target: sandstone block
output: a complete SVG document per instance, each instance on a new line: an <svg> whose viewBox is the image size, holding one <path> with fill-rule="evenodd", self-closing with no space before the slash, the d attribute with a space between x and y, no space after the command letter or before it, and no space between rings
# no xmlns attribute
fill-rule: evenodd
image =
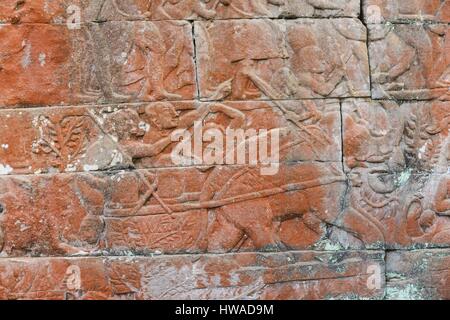
<svg viewBox="0 0 450 320"><path fill-rule="evenodd" d="M355 100L343 102L344 118L344 156L351 187L349 194L348 207L349 216L358 215L364 216L367 223L360 226L362 235L366 235L365 241L370 242L382 241L390 248L405 248L421 246L433 247L446 246L450 243L450 224L448 208L448 131L447 118L450 111L450 103L437 101L432 103L418 102L399 105L392 101L378 101Z"/></svg>
<svg viewBox="0 0 450 320"><path fill-rule="evenodd" d="M245 163L249 163L250 144L254 143L261 151L262 140L270 142L275 133L279 147L276 151L269 143L265 148L268 157L274 156L275 151L279 154L273 162L312 161L323 161L338 162L341 158L340 106L337 100L324 101L312 100L306 101L251 102L242 103L232 102L208 103L186 102L161 102L136 105L82 106L77 107L37 108L22 110L0 110L0 154L1 174L15 174L93 171L129 167L143 168L166 167L196 165L193 151L197 143L201 148L201 155L207 155L208 147L217 142L223 153L213 164L237 164L237 160L227 163L227 154L234 154L235 159L241 144L245 144ZM175 136L178 130L184 130L190 134L192 158L184 164L174 162L172 154L181 142ZM234 136L227 135L228 130L242 130L244 135L242 140L234 141ZM214 130L218 135L208 141L207 134ZM227 143L232 143L234 149L227 153ZM255 155L257 162L264 160L259 155ZM202 123L197 132L196 123Z"/></svg>
<svg viewBox="0 0 450 320"><path fill-rule="evenodd" d="M1 259L0 264L0 299L53 299L57 300L70 299L79 300L124 299L138 300L147 299L208 299L213 300L222 299L321 299L358 298L379 299L383 296L384 280L371 280L384 270L383 252L363 252L329 253L303 252L230 254L197 258L193 256L122 258L115 257L79 258ZM19 282L14 279L17 274L21 274Z"/></svg>
<svg viewBox="0 0 450 320"><path fill-rule="evenodd" d="M448 249L439 249L435 250L399 251L386 253L386 270L387 274L386 285L386 299L409 300L446 300L450 299L450 253Z"/></svg>
<svg viewBox="0 0 450 320"><path fill-rule="evenodd" d="M450 52L450 30L447 24L382 24L369 26L369 43L370 61L372 76L372 97L376 99L383 98L397 100L429 100L434 99L449 100Z"/></svg>
<svg viewBox="0 0 450 320"><path fill-rule="evenodd" d="M236 100L269 99L275 100L296 98L301 99L330 97L363 97L369 95L369 70L367 54L365 27L356 19L343 19L323 20L300 19L287 21L275 20L246 20L203 22L195 22L195 32L197 43L197 56L199 67L199 77L200 95L203 99L214 100L226 98Z"/></svg>

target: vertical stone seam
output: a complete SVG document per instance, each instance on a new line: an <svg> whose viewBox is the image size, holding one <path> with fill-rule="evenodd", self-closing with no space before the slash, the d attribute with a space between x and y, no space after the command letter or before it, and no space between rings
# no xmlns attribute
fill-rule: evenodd
<svg viewBox="0 0 450 320"><path fill-rule="evenodd" d="M199 72L198 55L196 39L195 30L195 21L188 21L191 26L191 30L193 49L193 59L195 74L196 95L196 97L194 97L194 102L199 101L201 100L200 91Z"/></svg>

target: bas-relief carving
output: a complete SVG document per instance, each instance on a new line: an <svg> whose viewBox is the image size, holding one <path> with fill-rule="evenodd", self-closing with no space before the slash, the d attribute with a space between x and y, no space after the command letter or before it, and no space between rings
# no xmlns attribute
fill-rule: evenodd
<svg viewBox="0 0 450 320"><path fill-rule="evenodd" d="M97 175L82 174L64 178L81 182L71 183L81 211L85 212L87 228L93 238L100 222L98 215L106 217L106 237L113 250L125 250L129 247L143 251L155 249L182 251L188 250L229 251L254 248L283 250L309 247L322 240L327 225L347 232L359 246L368 245L407 246L417 244L440 245L449 241L447 161L448 155L448 107L445 102L404 104L400 107L394 102L385 101L377 103L360 100L344 101L344 148L347 177L342 176L338 163L328 169L316 164L282 164L279 174L273 177L261 177L253 167L234 168L218 167L193 168L184 172L178 169L130 172L107 178ZM100 114L89 113L105 135L118 136L116 146L125 156L138 150L144 158L159 154L154 147L160 145L168 147L158 132L154 144L125 141L131 136L138 137L144 134L146 126L135 126L141 116L151 116L154 111L164 116L149 126L172 131L179 122L174 107L168 103L157 103L138 109L128 108L112 110L105 113L107 121L99 122ZM83 118L69 117L56 124L45 117L37 118L46 124L36 146L45 154L65 159L83 148L83 136L78 125ZM247 111L216 103L204 103L202 108L194 109L184 106L182 119L196 119L210 112L220 113L241 125ZM347 178L352 183L344 202L333 207L326 199L343 197ZM59 147L59 141L69 142L66 149ZM290 228L303 231L300 238ZM181 186L174 190L174 180ZM112 126L115 122L126 127ZM56 139L52 145L48 140ZM131 240L129 234L135 235Z"/></svg>
<svg viewBox="0 0 450 320"><path fill-rule="evenodd" d="M319 16L356 16L358 13L359 3L354 0L340 0L336 1L324 0L220 0L213 1L195 0L168 0L146 1L132 1L133 4L124 5L114 0L108 1L99 1L95 9L91 4L86 11L91 12L100 12L95 18L100 20L143 19L160 20L195 19L215 19L248 18L267 17L290 16L306 17ZM127 13L124 8L134 8L134 14Z"/></svg>
<svg viewBox="0 0 450 320"><path fill-rule="evenodd" d="M74 66L74 86L79 86L78 101L98 101L102 99L110 102L131 101L179 100L183 98L192 98L193 90L195 85L192 55L192 45L190 41L190 31L187 24L180 22L149 22L109 22L102 24L92 23L88 24L78 31L84 41L80 41L80 37L74 37L75 60L79 57L81 65Z"/></svg>
<svg viewBox="0 0 450 320"><path fill-rule="evenodd" d="M388 21L393 22L425 21L436 22L450 22L450 1L446 0L412 0L408 1L396 0L364 0L364 6L367 11L366 19L368 23L376 24Z"/></svg>
<svg viewBox="0 0 450 320"><path fill-rule="evenodd" d="M0 50L0 74L2 93L0 103L2 107L38 106L57 105L74 105L82 103L109 103L129 101L144 101L193 99L195 95L195 72L193 57L193 40L189 23L181 21L138 21L134 22L118 21L112 22L82 24L80 29L69 29L64 25L34 24L5 25L0 32L5 38L4 45ZM39 81L25 74L34 73Z"/></svg>
<svg viewBox="0 0 450 320"><path fill-rule="evenodd" d="M77 174L58 177L32 178L27 189L36 194L33 198L21 189L25 186L12 178L5 178L16 195L7 192L2 203L10 223L2 224L4 234L10 234L5 251L13 255L23 251L40 252L86 253L104 248L105 236L110 246L105 249L122 249L149 250L160 248L168 251L207 250L229 251L241 246L267 248L283 246L283 241L290 242L295 246L304 245L292 232L284 241L278 235L281 224L285 229L294 228L305 217L311 227L321 229L321 220L334 219L322 208L325 194L334 191L320 192L321 188L345 182L338 165L334 165L330 172L310 164L304 168L283 169L282 173L273 179L260 177L257 167L244 167L240 169L213 167L163 173L138 170L106 178L99 175ZM325 145L332 143L330 136L341 129L336 124L339 118L336 102L328 106L314 101L293 103L287 101L283 108L271 106L266 103L244 106L239 108L239 104L203 103L194 108L189 103L179 104L179 111L169 102L154 103L140 108L92 108L64 109L64 113L46 114L31 113L35 123L33 149L37 156L47 158L46 165L52 165L61 170L77 169L76 163L88 154L98 155L99 145L105 147L107 142L111 144L110 149L118 150L124 159L116 165L132 164L131 160L151 158L160 155L172 142L167 136L177 128L189 128L197 120L212 116L205 124L209 127L234 128L244 127L246 116L250 113L255 125L265 127L264 121L258 125L257 120L268 111L278 110L291 125L290 134L298 139L297 144L308 144L316 139ZM31 239L23 239L16 245L18 227L11 222L26 213L27 209L14 206L15 200L8 201L9 197L24 197L25 208L33 208L33 216L40 217L40 207L47 208L44 227L29 231ZM255 212L254 220L233 215L231 222L223 219L233 211L214 213L217 208L233 206L236 202L243 208L263 208L273 211L273 215L258 217L262 213ZM237 178L254 182L262 190L228 190ZM49 207L44 205L45 196L41 191L51 192L55 188L67 195ZM65 223L58 219L76 219L72 229L64 231L58 228ZM233 238L218 233L220 224L233 232ZM40 243L31 246L32 240L43 232L45 236L40 236L47 249L42 248ZM61 211L58 206L65 207L65 200L72 202L70 211ZM173 194L175 181L183 186L179 193ZM288 151L296 145L288 139L285 146ZM321 120L330 127L323 130L318 125ZM219 217L211 226L208 222L212 215ZM221 199L214 199L214 193L225 192ZM314 205L305 200L309 197L316 199ZM307 244L312 244L317 237L313 234ZM291 203L288 209L282 207L285 202ZM160 196L161 189L170 195ZM298 220L290 226L284 226L293 220ZM105 216L108 228L104 230ZM140 141L135 138L147 138ZM317 170L318 176L312 175Z"/></svg>
<svg viewBox="0 0 450 320"><path fill-rule="evenodd" d="M370 223L370 228L365 232L372 236L371 242L386 242L388 246L398 247L415 245L444 245L450 241L450 223L447 205L448 190L447 183L449 150L448 131L448 102L420 103L405 103L399 107L394 101L370 102L356 101L345 103L344 144L345 161L352 187L349 197L349 209L365 217Z"/></svg>
<svg viewBox="0 0 450 320"><path fill-rule="evenodd" d="M338 161L335 151L340 149L339 142L333 135L339 132L339 113L337 101L326 103L315 101L287 101L276 103L226 103L174 104L166 102L155 103L136 109L131 108L111 110L106 107L97 114L104 119L104 129L116 138L125 151L135 162L138 167L151 167L161 165L172 166L171 153L178 142L173 141L172 134L177 130L182 129L187 130L192 134L194 122L203 121L203 130L217 129L225 135L228 129L240 129L247 130L251 129L282 130L280 151L282 159L290 160L323 160ZM245 145L253 137L248 137L244 141ZM205 141L204 148L209 146Z"/></svg>
<svg viewBox="0 0 450 320"><path fill-rule="evenodd" d="M354 251L320 254L310 250L300 257L292 250L329 248L329 244L348 249L368 247L407 248L446 246L450 240L448 105L444 102L398 104L393 101L338 100L291 100L310 98L368 96L369 89L365 29L350 19L316 22L292 19L282 25L257 19L254 29L234 21L233 32L245 34L241 40L225 44L236 49L215 71L216 58L208 62L216 83L206 90L203 98L221 102L162 102L138 106L79 107L77 112L56 108L54 113L38 109L23 114L25 132L32 132L14 148L27 151L8 158L13 174L44 168L38 172L127 169L119 172L0 177L0 251L2 256L170 253L231 252L240 254L189 256L143 261L139 259L70 260L88 270L87 287L72 293L63 288L68 261L62 259L6 262L1 267L0 297L169 299L173 298L261 298L382 297L382 291L368 292L365 278L370 262L382 267L382 252L377 257ZM77 101L108 102L192 99L194 87L190 27L184 22L117 22L121 20L176 19L178 14L187 14L189 19L274 16L303 14L316 16L349 15L342 8L351 1L177 1L165 0L151 4L146 1L98 1L89 9L96 24L87 24L73 44L82 65L79 73L73 72L71 86ZM374 39L371 47L377 70L373 77L385 98L448 100L447 32L444 25L397 27L394 33ZM262 177L255 166L164 168L173 143L168 138L175 129L191 129L195 120L202 120L208 128L283 128L281 170L276 176ZM410 6L399 5L399 19L431 18L442 15L430 9L429 17L417 12L423 3L415 0ZM262 51L244 36L253 33L272 36ZM208 53L222 50L214 42L214 32L199 30L198 35L208 40ZM2 66L27 48L23 45L0 56ZM223 99L268 99L272 102L231 102ZM341 141L339 102L342 106L344 145ZM245 251L286 251L273 256ZM20 281L7 281L18 273L16 267L21 271ZM344 148L344 173L341 164L340 149ZM50 274L55 278L44 283L40 279ZM103 148L115 151L115 155L102 153ZM317 34L331 36L325 42ZM198 23L208 28L215 23ZM32 151L31 159L22 156Z"/></svg>
<svg viewBox="0 0 450 320"><path fill-rule="evenodd" d="M360 4L358 0L227 0L144 0L66 0L50 3L44 0L35 0L31 2L18 2L14 0L4 0L0 6L0 21L16 24L21 23L48 23L61 24L71 17L67 9L75 5L81 8L81 17L83 22L88 22L151 20L185 20L218 19L251 18L268 17L272 18L287 17L358 17Z"/></svg>
<svg viewBox="0 0 450 320"><path fill-rule="evenodd" d="M380 298L384 294L382 289L369 290L365 284L371 279L369 274L360 275L361 270L367 269L371 265L383 269L383 254L377 251L372 252L358 252L336 253L331 252L260 253L230 254L222 255L206 255L200 258L191 256L139 257L45 258L2 259L0 266L0 299L60 299L75 300L110 299L114 300L129 299L141 300L146 299L291 299L292 295L305 299L319 299L326 295L342 298ZM71 267L80 271L80 288L73 288L71 274L66 271Z"/></svg>
<svg viewBox="0 0 450 320"><path fill-rule="evenodd" d="M139 172L135 174L120 174L107 181L108 185L101 190L109 190L105 205L105 214L107 218L107 226L106 237L113 250L124 250L128 248L140 251L145 251L158 249L165 251L230 251L253 248L264 249L285 249L291 241L293 248L311 245L318 241L323 233L323 223L335 221L339 210L324 203L324 196L332 194L338 197L343 188L344 177L340 174L338 166L332 166L329 170L315 165L282 166L280 174L272 178L262 178L252 168L231 169L221 167L204 172L193 169L187 170L183 173L175 171L167 172L158 172L149 175ZM296 239L294 229L300 227L310 234L310 239ZM176 179L180 186L174 190L169 181L164 180ZM247 187L233 183L246 181Z"/></svg>
<svg viewBox="0 0 450 320"><path fill-rule="evenodd" d="M343 190L345 178L341 175L338 164L327 170L324 166L310 165L283 166L279 175L271 178L261 178L254 169L246 168L225 169L217 168L206 172L197 169L165 171L142 171L120 173L110 177L102 175L83 174L56 176L47 176L31 179L3 178L5 188L0 199L4 210L2 214L2 245L4 254L12 256L26 254L81 254L94 253L100 250L145 252L159 250L166 252L186 252L213 251L226 252L243 249L271 250L310 246L322 238L325 223L334 221L339 211L323 201L328 194L338 198ZM310 233L310 239L298 238L294 233L300 227ZM49 192L55 193L55 201L48 202L45 195ZM257 187L256 191L248 185L232 185L243 180ZM236 214L244 210L247 214ZM177 181L177 188L172 184ZM71 228L65 227L70 222Z"/></svg>
<svg viewBox="0 0 450 320"><path fill-rule="evenodd" d="M319 24L313 20L301 19L283 23L263 20L257 23L233 22L196 23L196 36L204 41L199 44L197 53L201 64L200 77L200 93L206 99L212 100L225 98L238 99L276 99L360 96L365 96L369 94L367 55L364 27L352 19L340 19L333 22L323 22ZM232 46L225 50L222 37L227 37L227 44L231 42ZM260 38L251 38L254 33L262 34ZM319 34L330 34L329 38L316 36ZM349 32L350 24L354 29ZM240 30L236 34L233 30Z"/></svg>
<svg viewBox="0 0 450 320"><path fill-rule="evenodd" d="M0 113L0 119L8 120L7 125L0 127L2 137L0 153L0 162L4 168L3 174L93 171L131 167L141 168L168 167L178 166L173 162L172 154L180 142L172 137L177 130L183 129L193 135L191 149L195 149L194 123L199 121L203 123L200 141L202 141L202 153L206 153L211 142L204 141L204 134L210 130L219 130L223 136L231 129L253 130L257 139L264 139L257 131L263 129L270 133L274 131L280 132L280 161L339 161L341 148L339 103L335 100L325 101L307 101L251 102L246 103L230 102L219 103L167 102L160 102L137 106L118 105L106 107L87 107L55 108L44 112L37 109L22 111L7 111ZM240 142L246 145L255 137L249 136ZM19 138L10 128L14 127L22 132ZM195 165L195 152L187 165ZM216 164L226 163L226 155L224 151L222 160ZM268 149L267 154L271 156L272 151Z"/></svg>
<svg viewBox="0 0 450 320"><path fill-rule="evenodd" d="M443 24L401 25L373 25L369 27L370 35L369 47L372 70L372 78L374 82L373 98L412 99L426 100L433 99L448 100L450 84L449 79L450 74L449 55L448 46L449 48L448 26Z"/></svg>
<svg viewBox="0 0 450 320"><path fill-rule="evenodd" d="M1 141L0 160L2 167L2 174L15 174L46 173L103 170L109 168L131 166L132 162L123 156L113 140L103 132L103 128L97 122L97 118L84 107L73 107L69 108L58 108L46 110L35 109L20 111L0 111L0 119L3 124L0 128Z"/></svg>

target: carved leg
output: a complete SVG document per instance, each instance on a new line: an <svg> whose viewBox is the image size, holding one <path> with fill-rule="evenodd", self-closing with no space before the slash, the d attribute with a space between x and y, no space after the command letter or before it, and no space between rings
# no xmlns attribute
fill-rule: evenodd
<svg viewBox="0 0 450 320"><path fill-rule="evenodd" d="M356 210L352 208L348 208L344 213L340 220L338 224L343 226L343 228L354 235L359 239L366 245L374 244L378 242L384 242L384 236L381 227L378 223L376 223Z"/></svg>
<svg viewBox="0 0 450 320"><path fill-rule="evenodd" d="M209 226L207 235L208 239L208 252L229 252L238 247L241 240L245 235L243 231L238 228L232 223L225 219L222 213L222 209L217 209L219 210L215 210L216 216L214 220L210 226Z"/></svg>
<svg viewBox="0 0 450 320"><path fill-rule="evenodd" d="M130 96L123 95L115 92L113 88L113 78L111 68L111 64L109 60L109 55L104 53L105 48L108 48L108 44L106 42L98 25L94 23L87 26L93 46L94 50L95 72L97 80L104 95L107 99L122 101L123 100L127 100Z"/></svg>
<svg viewBox="0 0 450 320"><path fill-rule="evenodd" d="M146 73L144 85L141 93L139 97L148 100L175 99L180 99L181 97L179 95L167 92L164 88L164 72L163 68L164 62L164 56L160 55L155 52L148 51L147 57L148 61L157 61L153 64L149 63L148 62L145 68Z"/></svg>

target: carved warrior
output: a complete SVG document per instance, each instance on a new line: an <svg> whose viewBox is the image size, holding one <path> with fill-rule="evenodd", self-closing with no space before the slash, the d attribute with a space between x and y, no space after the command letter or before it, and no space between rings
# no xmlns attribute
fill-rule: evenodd
<svg viewBox="0 0 450 320"><path fill-rule="evenodd" d="M354 32L350 32L337 23L330 23L319 27L325 32L334 34L341 39L345 39L345 47L338 41L331 40L335 51L333 57L325 50L331 44L321 42L308 24L296 23L289 24L286 35L277 34L281 30L269 22L264 22L257 26L260 30L265 29L270 30L272 45L264 50L252 50L252 46L264 46L270 42L266 41L264 45L250 41L240 46L240 50L235 52L227 52L226 59L228 59L233 70L232 77L211 90L208 94L210 99L222 99L226 97L253 99L265 96L274 100L293 98L310 98L348 95L355 96L366 95L368 67L366 69L367 53L364 39L365 35L358 29ZM207 42L204 47L210 54L214 54L213 44ZM267 65L274 69L270 71L271 77L267 77ZM245 25L245 32L252 30L253 26ZM207 30L203 29L204 37L208 40Z"/></svg>
<svg viewBox="0 0 450 320"><path fill-rule="evenodd" d="M81 99L96 100L103 96L108 100L117 101L127 100L128 96L117 92L114 87L115 81L113 74L113 67L111 61L111 52L108 52L109 45L98 22L105 21L102 15L107 10L112 10L121 16L130 19L135 18L137 19L146 17L140 14L129 14L124 11L117 0L102 0L100 1L90 1L87 9L85 10L86 14L85 20L93 23L88 23L82 29L86 39L84 42L87 48L80 47L79 40L73 44L75 48L79 47L80 51L80 56L84 57L81 67L77 66L81 85L80 92Z"/></svg>
<svg viewBox="0 0 450 320"><path fill-rule="evenodd" d="M174 19L198 17L205 19L211 19L217 16L219 10L223 12L225 16L255 17L255 15L272 16L270 10L270 6L280 7L287 11L292 10L303 12L310 10L327 10L338 11L343 9L347 3L343 0L336 1L326 0L302 0L299 5L296 1L286 0L250 0L246 1L224 0L164 0L152 8L152 15L160 15L165 19Z"/></svg>
<svg viewBox="0 0 450 320"><path fill-rule="evenodd" d="M125 0L99 0L97 1L90 1L86 13L88 14L87 21L96 21L101 22L111 20L115 20L114 16L119 16L119 18L124 18L130 20L141 20L147 18L151 16L152 4L153 0L148 0L146 5L142 8L135 8L135 1ZM135 12L126 12L130 10Z"/></svg>
<svg viewBox="0 0 450 320"><path fill-rule="evenodd" d="M225 174L216 168L209 173L209 177L203 189L189 195L182 195L177 199L163 199L158 196L158 176L151 175L147 176L139 172L134 175L108 182L108 186L101 187L112 192L105 201L105 215L118 218L124 217L168 214L172 217L179 213L195 210L207 210L211 216L208 228L209 250L229 251L237 249L247 240L262 248L277 247L284 247L276 231L280 221L297 217L302 217L311 223L310 228L318 229L321 223L337 223L337 216L329 216L306 201L315 188L331 185L344 182L345 178L336 170L326 177L302 181L296 181L297 174L286 174L293 178L289 181L281 177L275 181L267 181L255 174L255 169L245 169L229 172ZM124 147L124 154L131 154L133 158L150 157L162 152L170 142L164 132L170 132L177 128L189 128L195 120L204 118L211 112L222 112L233 120L238 128L243 126L244 115L239 111L221 104L211 103L191 111L178 118L176 111L170 103L159 103L144 109L143 116L150 117L151 127L157 129L151 134L156 142L149 144L133 141L134 137L146 135L144 131L137 131L135 124L139 119L139 114L131 110L120 110L114 113L110 120L114 123L130 123L131 127L118 129L126 135L119 137L119 141ZM314 140L318 133L310 128L308 122L314 122L321 118L313 104L308 107L309 112L300 115L292 112L280 105L278 106L301 132L300 141ZM234 214L234 207L238 206L243 210L249 206L254 207L257 201L258 205L271 207L272 214L266 219L258 216L250 223L244 215ZM231 187L239 179L253 180L260 190L235 190ZM222 230L230 232L226 242L222 242ZM281 203L290 205L282 207ZM127 190L126 195L121 190ZM180 201L185 198L188 202ZM114 183L121 183L120 187ZM263 232L256 231L263 228ZM150 200L154 198L157 203Z"/></svg>
<svg viewBox="0 0 450 320"><path fill-rule="evenodd" d="M238 110L220 103L201 104L196 108L192 110L177 110L170 102L159 102L145 107L141 115L137 111L129 109L120 110L110 115L105 125L106 130L116 134L126 153L134 160L156 157L164 152L169 146L174 144L171 134L176 130L180 129L191 130L195 121L203 121L209 114L216 113L222 113L230 119L229 128L240 128L244 125L245 116L242 112ZM142 118L151 126L148 131L138 128ZM125 124L126 128L121 127L117 128L116 123L120 123ZM211 123L208 128L212 126L221 127Z"/></svg>
<svg viewBox="0 0 450 320"><path fill-rule="evenodd" d="M258 179L253 170L246 170L225 175L217 170L213 170L204 188L195 194L182 195L177 199L163 199L158 194L158 176L137 171L120 179L106 179L90 175L80 177L71 185L88 213L79 230L102 230L103 215L119 218L140 215L157 215L166 214L170 216L192 210L208 210L215 217L208 228L210 245L210 250L231 250L248 238L260 247L284 246L276 234L277 221L293 217L307 217L315 227L321 221L334 221L334 219L325 217L309 205L305 194L316 188L343 182L346 180L337 170L327 177L302 181L286 181L282 178L273 182ZM110 120L114 123L126 125L116 129L124 135L119 137L119 144L115 146L125 155L130 154L132 158L151 157L162 152L169 142L164 132L170 132L177 128L189 128L195 120L203 119L210 113L222 113L230 118L230 127L242 127L245 117L242 112L219 103L202 104L199 108L190 111L179 117L176 110L170 103L163 102L144 109L142 116L150 119L153 130L147 139L152 139L155 143L147 144L134 141L135 137L143 136L147 133L136 125L141 115L129 109L115 111ZM255 201L262 198L269 200L263 204L273 206L273 216L269 220L257 219L262 224L248 224L236 216L225 224L221 222L228 214L230 206L253 206ZM287 110L281 105L279 107L293 123L297 123L304 135L303 139L312 139L317 133L313 131L309 132L308 122L315 123L320 117L314 105L308 106L305 113L299 115ZM254 179L260 190L241 192L230 188L234 180L239 179ZM227 230L238 225L242 226L232 231L233 236L228 243L221 243L222 236L218 232L217 223L221 223ZM254 232L263 225L267 228L264 235L256 237ZM96 233L91 235L89 243L95 243L101 235ZM281 210L280 203L292 203L286 211ZM89 113L90 117L101 127L96 114ZM66 245L67 252L75 252L77 248ZM106 129L101 128L105 135L109 135L107 122L105 125ZM187 201L180 201L184 196ZM84 247L77 250L88 250ZM298 206L298 200L303 204ZM298 177L294 174L287 176ZM223 181L222 185L216 184Z"/></svg>
<svg viewBox="0 0 450 320"><path fill-rule="evenodd" d="M138 95L140 99L149 100L174 99L180 98L180 96L166 91L164 87L164 81L166 73L165 67L169 65L176 68L178 62L166 59L167 55L167 51L164 40L159 30L156 25L150 22L136 22L134 25L134 41L131 55L136 54L140 54L145 60L140 79L133 80L136 82L140 81L143 83L141 90ZM181 47L174 47L173 57L178 57L183 48ZM177 46L181 44L175 44Z"/></svg>
<svg viewBox="0 0 450 320"><path fill-rule="evenodd" d="M167 48L162 35L156 24L150 21L134 23L131 37L133 41L130 51L131 59L140 60L136 55L141 55L144 61L143 69L135 70L120 70L112 63L110 47L104 35L105 27L97 23L106 20L104 12L117 14L129 20L143 20L151 15L151 2L145 12L138 11L131 13L125 12L116 0L90 2L90 7L85 10L91 15L87 19L95 22L87 24L83 29L87 41L83 42L88 48L82 48L78 42L73 45L78 48L83 61L81 69L77 65L81 86L81 97L85 99L96 100L102 96L111 101L125 101L131 97L116 91L119 86L127 86L131 83L119 83L115 78L114 73L127 73L133 78L132 83L142 82L141 91L135 94L140 98L146 100L177 99L179 95L167 92L164 85L164 80L169 73L178 67L180 55L185 48L183 41L176 41L172 47ZM132 74L138 72L137 76Z"/></svg>
<svg viewBox="0 0 450 320"><path fill-rule="evenodd" d="M206 8L205 2L209 2L210 1L198 0L163 0L161 4L158 6L157 11L163 15L163 17L170 19L175 19L168 11L169 7L174 7L189 18L193 16L196 16L207 19L211 19L216 16L216 12L214 8L210 9Z"/></svg>
<svg viewBox="0 0 450 320"><path fill-rule="evenodd" d="M314 14L310 11L319 10L327 10L338 11L343 10L346 4L346 0L339 0L335 1L329 0L302 0L298 1L288 0L249 0L245 2L241 2L240 5L234 3L237 1L229 0L217 0L212 8L216 9L219 4L224 9L233 12L244 17L250 17L258 15L272 16L269 6L270 5L278 7L286 12L300 12Z"/></svg>

